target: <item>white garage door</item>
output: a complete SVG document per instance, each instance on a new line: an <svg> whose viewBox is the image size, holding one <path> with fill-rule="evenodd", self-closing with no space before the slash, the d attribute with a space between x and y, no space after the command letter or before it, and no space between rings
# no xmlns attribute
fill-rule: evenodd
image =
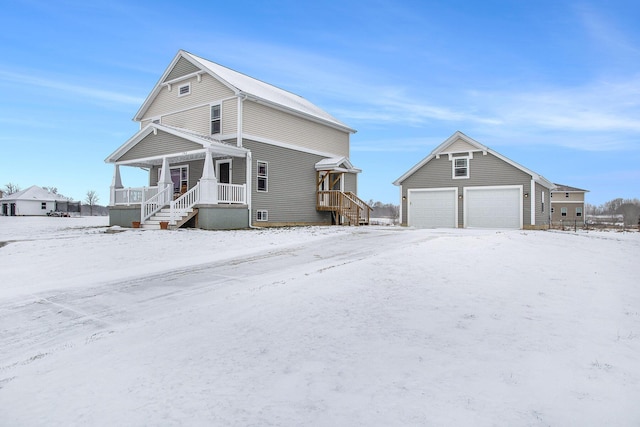
<svg viewBox="0 0 640 427"><path fill-rule="evenodd" d="M464 189L464 219L465 227L474 228L522 228L522 213L521 190L521 186L507 186L503 187L479 187L475 188L471 187Z"/></svg>
<svg viewBox="0 0 640 427"><path fill-rule="evenodd" d="M408 225L420 228L438 228L442 227L455 228L457 221L457 189L448 189L413 189L408 191Z"/></svg>

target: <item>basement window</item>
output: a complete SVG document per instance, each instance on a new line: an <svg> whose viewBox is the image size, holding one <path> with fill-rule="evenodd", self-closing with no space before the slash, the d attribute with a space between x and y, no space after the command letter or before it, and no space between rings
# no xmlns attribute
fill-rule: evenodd
<svg viewBox="0 0 640 427"><path fill-rule="evenodd" d="M266 210L257 210L256 213L256 220L259 221L268 221L268 211Z"/></svg>
<svg viewBox="0 0 640 427"><path fill-rule="evenodd" d="M469 178L468 158L453 158L453 179L458 179Z"/></svg>
<svg viewBox="0 0 640 427"><path fill-rule="evenodd" d="M179 86L178 95L179 97L189 95L190 93L190 83L188 83L184 85Z"/></svg>

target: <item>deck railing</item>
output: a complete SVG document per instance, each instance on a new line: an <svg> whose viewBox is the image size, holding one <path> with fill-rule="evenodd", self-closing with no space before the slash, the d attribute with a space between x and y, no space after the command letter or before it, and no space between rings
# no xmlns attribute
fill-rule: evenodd
<svg viewBox="0 0 640 427"><path fill-rule="evenodd" d="M332 211L344 217L353 225L368 224L370 219L370 212L372 208L359 198L353 192L344 192L337 190L331 190L327 191L317 191L317 210Z"/></svg>
<svg viewBox="0 0 640 427"><path fill-rule="evenodd" d="M141 204L143 200L147 200L157 194L158 188L157 186L153 187L143 187L131 188L133 187L115 189L115 205L122 205Z"/></svg>

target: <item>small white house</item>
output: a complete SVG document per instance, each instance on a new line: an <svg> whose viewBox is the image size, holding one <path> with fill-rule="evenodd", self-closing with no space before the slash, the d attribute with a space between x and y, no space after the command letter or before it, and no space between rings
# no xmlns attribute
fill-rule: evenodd
<svg viewBox="0 0 640 427"><path fill-rule="evenodd" d="M40 187L34 185L24 190L5 196L0 199L1 216L45 216L49 213L56 211L56 202L68 202L69 199L60 195L52 193Z"/></svg>

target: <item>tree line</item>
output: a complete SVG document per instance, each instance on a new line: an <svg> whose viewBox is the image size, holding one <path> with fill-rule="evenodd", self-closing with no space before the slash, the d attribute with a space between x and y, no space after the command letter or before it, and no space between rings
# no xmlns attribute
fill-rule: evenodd
<svg viewBox="0 0 640 427"><path fill-rule="evenodd" d="M614 216L621 215L623 219L624 225L629 226L636 225L640 225L640 199L636 198L630 199L616 198L597 206L590 204L585 204L585 213L590 216Z"/></svg>

